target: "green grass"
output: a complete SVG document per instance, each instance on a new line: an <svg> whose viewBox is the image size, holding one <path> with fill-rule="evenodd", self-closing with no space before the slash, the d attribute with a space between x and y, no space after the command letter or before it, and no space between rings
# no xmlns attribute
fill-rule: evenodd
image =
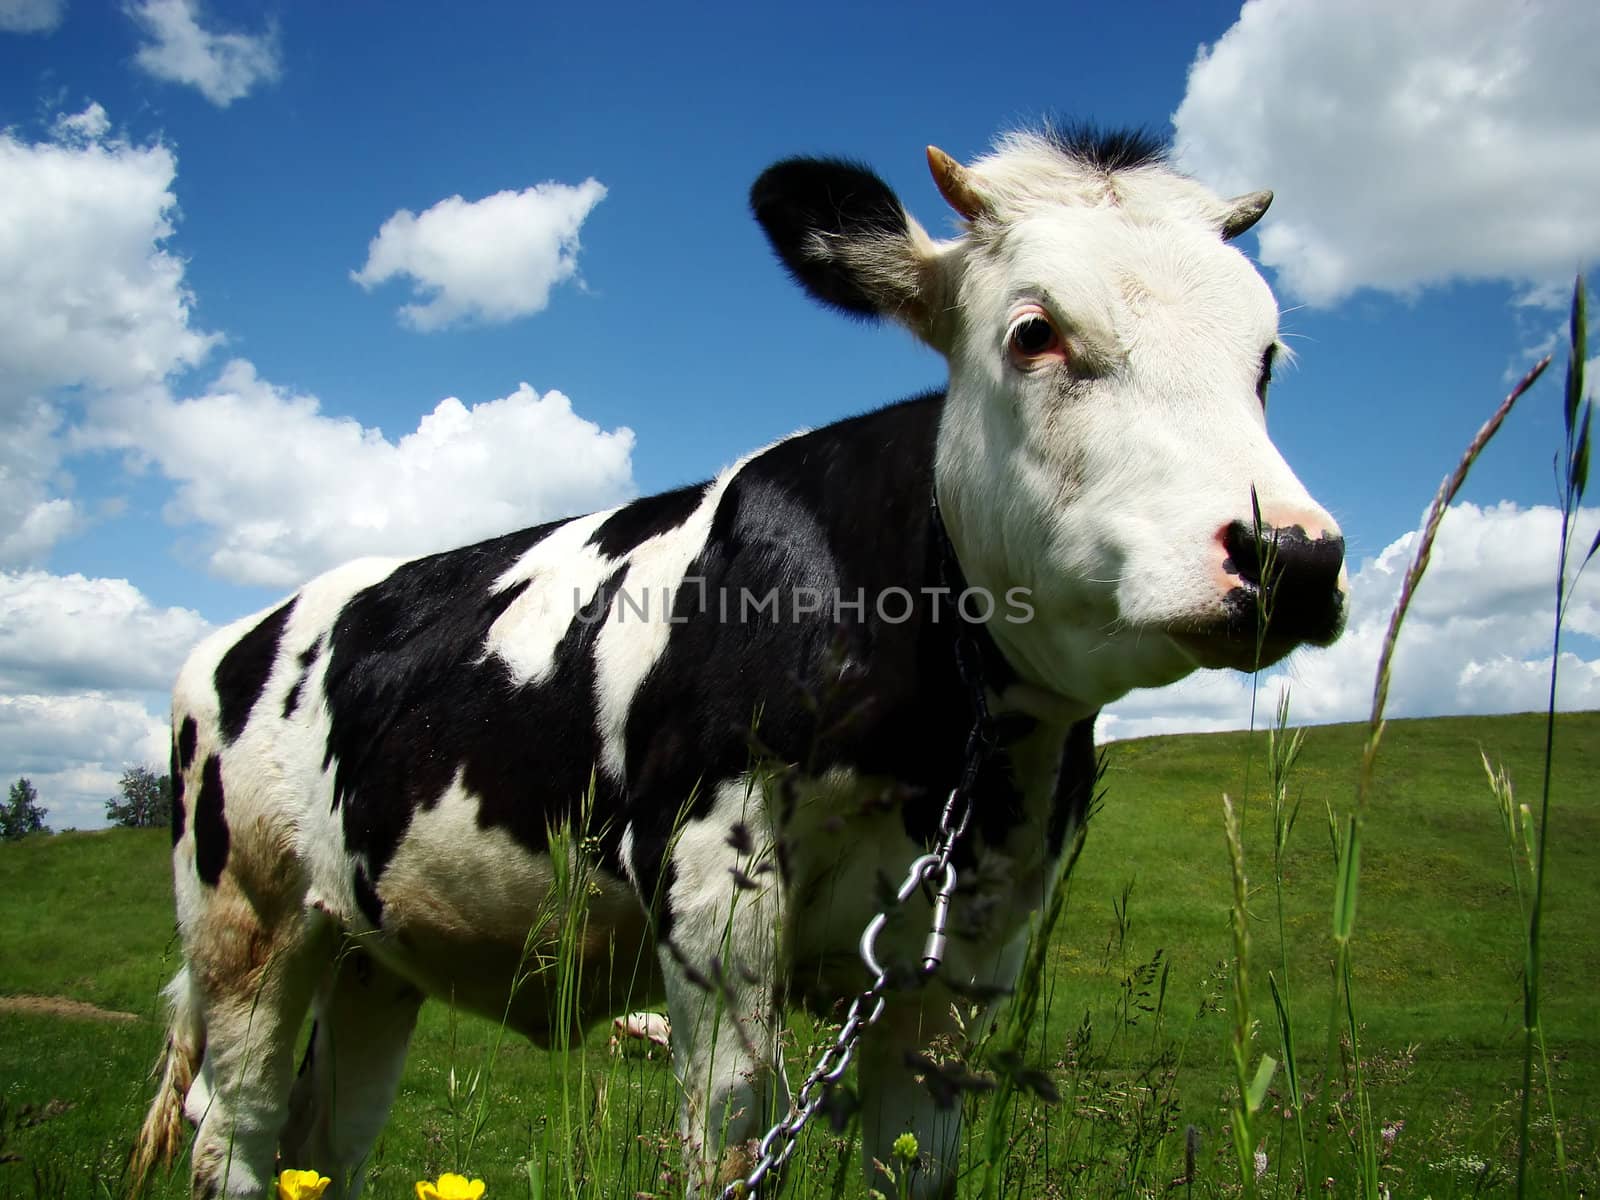
<svg viewBox="0 0 1600 1200"><path fill-rule="evenodd" d="M1223 734L1122 742L1108 749L1107 801L1093 823L1047 963L1041 1028L1027 1057L1052 1072L1062 1103L1026 1098L1008 1119L1012 1139L1001 1196L1160 1194L1183 1173L1186 1127L1201 1135L1193 1195L1238 1194L1227 1124L1232 1103L1230 879L1220 795L1241 798L1251 911L1253 1015L1261 1021L1250 1055L1278 1054L1265 971L1279 966L1263 735ZM1538 798L1544 715L1392 722L1380 757L1363 840L1360 904L1351 948L1369 1096L1376 1123L1406 1122L1381 1167L1396 1196L1510 1194L1514 1172L1522 1047L1520 974L1524 940L1497 811L1483 776L1478 749L1505 764L1524 802ZM35 1013L0 1012L0 1197L113 1195L152 1084L144 1077L162 1039L156 992L174 968L167 838L160 830L42 836L0 848L0 994L66 997L138 1016L114 1023ZM1600 937L1600 873L1593 864L1600 828L1600 713L1559 715L1544 915L1543 1018L1575 1195L1600 1183ZM413 1181L461 1165L489 1181L491 1198L529 1196L528 1162L558 1164L571 1159L559 1108L562 1083L554 1056L507 1037L488 1083L487 1121L470 1163L456 1164L448 1079L484 1067L497 1029L432 1003L424 1012L399 1098L374 1160L368 1196L408 1197ZM1312 728L1290 786L1304 800L1284 870L1289 983L1307 1086L1332 1088L1337 1194L1347 1194L1341 1077L1321 1078L1329 992L1333 855L1323 806L1350 806L1365 727ZM595 1132L605 1158L600 1195L668 1194L676 1086L661 1059L609 1064L601 1030L570 1056L576 1123ZM861 1195L852 1153L825 1129L810 1133L788 1195L830 1195L844 1153L843 1195ZM1256 1123L1271 1165L1260 1195L1293 1195L1293 1131L1271 1099ZM1556 1189L1548 1137L1535 1122L1531 1183L1539 1195ZM790 1070L803 1070L815 1026L797 1015ZM155 1189L162 1198L186 1194L176 1179Z"/></svg>

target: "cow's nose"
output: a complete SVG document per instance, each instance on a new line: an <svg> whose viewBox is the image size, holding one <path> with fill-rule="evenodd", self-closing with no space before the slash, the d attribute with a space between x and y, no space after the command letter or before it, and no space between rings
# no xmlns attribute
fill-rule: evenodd
<svg viewBox="0 0 1600 1200"><path fill-rule="evenodd" d="M1256 596L1273 631L1318 642L1336 635L1342 620L1342 594L1344 543L1341 535L1323 530L1314 538L1299 524L1260 528L1235 520L1218 533L1227 557L1223 567Z"/></svg>

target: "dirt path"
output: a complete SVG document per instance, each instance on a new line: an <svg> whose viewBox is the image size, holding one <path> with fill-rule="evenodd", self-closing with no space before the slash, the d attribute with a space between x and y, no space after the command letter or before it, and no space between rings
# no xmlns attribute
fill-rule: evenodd
<svg viewBox="0 0 1600 1200"><path fill-rule="evenodd" d="M130 1022L139 1020L137 1014L105 1009L90 1003L62 997L27 995L0 996L0 1012L15 1012L52 1015L69 1018L117 1022Z"/></svg>

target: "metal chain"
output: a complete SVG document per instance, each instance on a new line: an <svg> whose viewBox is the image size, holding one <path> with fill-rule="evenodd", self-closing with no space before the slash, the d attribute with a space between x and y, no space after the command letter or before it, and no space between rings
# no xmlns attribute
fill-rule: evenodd
<svg viewBox="0 0 1600 1200"><path fill-rule="evenodd" d="M726 1186L718 1200L753 1197L767 1175L780 1171L796 1151L800 1136L850 1064L862 1033L878 1021L886 1007L886 994L892 988L891 971L878 961L876 941L892 914L928 883L937 878L928 933L919 967L913 972L913 983L928 979L940 968L947 946L946 924L958 876L951 857L970 824L973 811L973 790L980 770L997 745L997 732L985 699L979 646L969 626L960 615L955 647L958 669L974 708L974 722L966 745L962 775L942 808L936 849L913 860L892 903L877 912L864 929L858 951L873 981L853 998L835 1041L825 1049L795 1095L789 1115L772 1125L759 1142L757 1161L748 1174ZM956 570L953 552L935 506L935 536L939 538L943 571L947 576Z"/></svg>
<svg viewBox="0 0 1600 1200"><path fill-rule="evenodd" d="M950 858L973 813L969 789L953 788L941 814L938 848L913 860L893 902L871 919L860 938L859 953L873 978L869 986L854 997L835 1041L826 1048L796 1093L789 1115L771 1126L759 1143L757 1163L746 1176L725 1187L720 1200L754 1196L764 1177L782 1168L797 1148L800 1135L849 1066L862 1032L878 1021L886 1006L886 994L891 988L891 971L878 962L876 940L892 914L924 885L938 877L928 935L916 977L923 980L938 971L947 945L946 924L958 874Z"/></svg>

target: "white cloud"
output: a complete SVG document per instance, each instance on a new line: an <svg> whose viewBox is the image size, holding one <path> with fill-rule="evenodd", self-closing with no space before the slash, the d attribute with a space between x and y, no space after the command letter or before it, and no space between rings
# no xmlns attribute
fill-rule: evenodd
<svg viewBox="0 0 1600 1200"><path fill-rule="evenodd" d="M209 32L200 26L197 0L144 0L130 5L127 12L142 27L148 40L140 46L135 58L137 65L156 78L196 87L214 106L225 107L248 94L258 83L276 81L281 70L275 30L254 34Z"/></svg>
<svg viewBox="0 0 1600 1200"><path fill-rule="evenodd" d="M177 368L197 363L217 339L190 326L192 298L183 285L183 263L163 247L173 232L175 159L164 145L134 146L119 140L103 140L109 124L100 106L92 104L82 113L57 120L58 141L28 143L0 130L0 276L7 284L0 292L0 416L43 391L85 385L94 388L128 387L159 380Z"/></svg>
<svg viewBox="0 0 1600 1200"><path fill-rule="evenodd" d="M0 691L56 695L89 689L104 691L162 691L169 688L187 651L212 628L197 612L182 608L157 608L127 580L55 575L38 570L0 574Z"/></svg>
<svg viewBox="0 0 1600 1200"><path fill-rule="evenodd" d="M171 521L207 526L209 570L234 582L286 587L339 562L365 554L415 554L452 546L557 517L607 506L632 493L632 430L605 431L574 413L569 398L554 390L540 395L525 383L506 397L467 407L454 397L442 400L397 442L351 419L324 415L314 397L293 394L258 378L249 362L233 361L204 395L179 401L153 394L124 402L102 437L146 457L179 486L166 512Z"/></svg>
<svg viewBox="0 0 1600 1200"><path fill-rule="evenodd" d="M1313 304L1331 305L1362 286L1401 292L1456 278L1507 279L1528 287L1531 297L1600 256L1600 121L1600 75L1593 70L1593 47L1600 43L1600 7L1586 0L1554 0L1512 5L1499 0L1348 0L1248 0L1235 24L1212 47L1201 47L1175 120L1179 158L1185 168L1226 193L1271 186L1278 198L1260 228L1260 256L1294 295Z"/></svg>
<svg viewBox="0 0 1600 1200"><path fill-rule="evenodd" d="M229 580L285 587L348 557L369 553L418 553L614 502L631 494L631 430L604 431L575 414L565 395L522 387L504 398L471 407L447 398L397 442L354 421L323 414L318 402L260 381L248 363L231 363L206 395L175 401L165 381L178 369L198 363L219 338L195 330L181 261L163 248L172 233L174 158L163 145L136 147L107 137L111 122L100 105L56 120L54 141L30 144L0 132L0 274L14 285L0 291L0 418L7 431L0 457L0 565L33 565L84 519L61 468L66 449L63 412L40 397L81 386L88 417L71 430L72 448L119 447L155 464L178 488L167 510L172 521L206 526L209 569ZM523 249L504 258L516 269L544 275L540 304L553 281L572 273L578 223L605 190L592 182L574 190L553 185L514 196L505 212L495 199L465 208L468 231L478 228ZM423 232L413 250L439 249L464 232L437 208L416 221ZM479 286L474 303L497 311L506 304ZM451 304L473 289L462 275L452 275ZM542 239L549 258L541 265L531 245Z"/></svg>
<svg viewBox="0 0 1600 1200"><path fill-rule="evenodd" d="M153 385L175 370L199 362L217 339L191 327L191 297L183 285L183 263L166 249L176 205L171 187L177 164L163 145L134 146L107 136L111 125L103 107L90 103L81 113L60 115L52 126L53 140L26 143L9 131L0 131L0 277L8 282L0 292L0 501L0 567L39 563L57 541L83 526L83 513L68 495L72 480L62 472L64 411L45 397L64 389L85 388L92 392Z"/></svg>
<svg viewBox="0 0 1600 1200"><path fill-rule="evenodd" d="M82 517L74 501L50 493L69 481L60 473L59 414L48 404L35 400L13 405L12 413L0 402L0 421L4 422L5 437L0 438L0 567L32 563L42 560L54 543L80 527Z"/></svg>
<svg viewBox="0 0 1600 1200"><path fill-rule="evenodd" d="M0 695L0 782L7 786L18 777L27 777L36 785L51 828L104 826L104 800L114 795L121 772L129 766L147 765L165 774L170 738L167 723L138 698L93 691L62 695Z"/></svg>
<svg viewBox="0 0 1600 1200"><path fill-rule="evenodd" d="M82 112L74 114L59 113L50 128L56 141L69 144L81 145L103 139L110 130L109 116L103 106L96 102L91 102Z"/></svg>
<svg viewBox="0 0 1600 1200"><path fill-rule="evenodd" d="M50 33L59 26L64 16L65 0L0 0L0 32L23 33Z"/></svg>
<svg viewBox="0 0 1600 1200"><path fill-rule="evenodd" d="M1393 717L1541 710L1547 701L1559 511L1545 506L1523 509L1505 501L1488 509L1465 503L1452 506L1440 528L1433 555L1398 640L1387 711ZM1361 565L1352 575L1350 620L1344 637L1329 650L1302 650L1283 667L1264 674L1257 698L1257 728L1269 724L1282 688L1291 689L1291 719L1295 724L1366 720L1369 711L1379 651L1418 534L1413 531ZM1107 710L1098 727L1102 736L1119 738L1171 732L1245 728L1249 722L1251 679L1237 673L1201 672L1170 688L1133 694ZM1568 609L1557 706L1563 710L1600 708L1600 660L1587 640L1600 637L1600 579L1592 569L1582 576ZM1600 509L1585 509L1579 520L1581 549L1586 549L1600 520ZM1571 651L1575 643L1592 657Z"/></svg>
<svg viewBox="0 0 1600 1200"><path fill-rule="evenodd" d="M104 799L115 794L120 773L129 766L148 765L164 773L167 756L166 693L187 651L212 627L195 612L180 608L158 609L126 580L27 572L0 572L0 786L24 775L35 782L52 828L104 825Z"/></svg>
<svg viewBox="0 0 1600 1200"><path fill-rule="evenodd" d="M457 194L436 204L419 215L403 209L386 220L369 246L367 261L351 278L367 290L398 276L411 276L415 294L428 300L399 309L401 321L420 331L435 331L468 318L497 324L536 313L547 307L551 288L576 274L580 225L606 193L605 187L592 178L575 187L550 181L518 192L503 191L470 203Z"/></svg>

